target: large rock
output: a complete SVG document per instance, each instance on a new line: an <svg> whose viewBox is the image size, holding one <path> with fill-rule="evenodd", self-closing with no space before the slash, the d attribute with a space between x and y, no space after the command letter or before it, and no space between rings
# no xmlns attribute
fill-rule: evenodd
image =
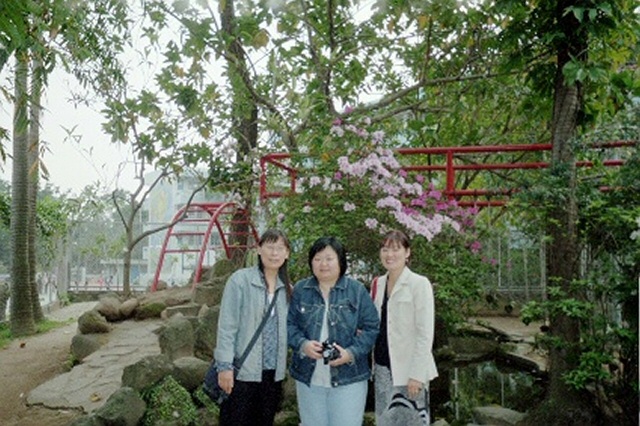
<svg viewBox="0 0 640 426"><path fill-rule="evenodd" d="M85 415L77 418L71 421L67 426L104 426L95 416L91 415Z"/></svg>
<svg viewBox="0 0 640 426"><path fill-rule="evenodd" d="M192 356L194 352L194 331L190 321L181 314L177 314L170 318L162 328L158 331L159 341L161 352L167 356L172 361L185 356Z"/></svg>
<svg viewBox="0 0 640 426"><path fill-rule="evenodd" d="M107 333L111 331L111 327L107 320L100 313L95 310L91 310L82 314L78 319L78 329L80 333L84 334Z"/></svg>
<svg viewBox="0 0 640 426"><path fill-rule="evenodd" d="M217 260L212 267L203 270L201 281L204 283L216 280L224 282L236 270L244 266L245 259L243 255L235 259L227 259L225 258Z"/></svg>
<svg viewBox="0 0 640 426"><path fill-rule="evenodd" d="M101 296L98 303L94 309L107 319L107 321L112 322L120 321L122 319L121 315L120 310L122 303L118 296L110 293L105 295Z"/></svg>
<svg viewBox="0 0 640 426"><path fill-rule="evenodd" d="M212 267L204 269L200 282L196 286L193 297L193 302L201 305L214 306L219 304L221 300L224 287L228 278L234 271L243 266L244 257L239 260L219 259Z"/></svg>
<svg viewBox="0 0 640 426"><path fill-rule="evenodd" d="M138 391L141 391L150 387L159 382L174 371L174 366L166 355L162 355L148 356L131 365L124 368L122 376L122 386L130 387Z"/></svg>
<svg viewBox="0 0 640 426"><path fill-rule="evenodd" d="M191 357L183 357L175 360L174 363L175 368L174 371L174 377L179 384L186 389L191 392L203 383L204 378L209 367L210 363L195 357L189 356Z"/></svg>
<svg viewBox="0 0 640 426"><path fill-rule="evenodd" d="M191 396L188 391L184 388L172 377L168 376L162 380L159 384L148 391L146 398L148 402L147 411L145 414L145 424L157 426L179 426L194 425L197 417L197 409Z"/></svg>
<svg viewBox="0 0 640 426"><path fill-rule="evenodd" d="M172 306L167 307L163 312L161 316L164 320L172 317L178 314L180 314L186 317L196 317L198 314L201 306L194 303L189 303L184 305Z"/></svg>
<svg viewBox="0 0 640 426"><path fill-rule="evenodd" d="M72 339L70 352L77 361L81 361L85 358L99 349L107 340L104 334L76 334Z"/></svg>
<svg viewBox="0 0 640 426"><path fill-rule="evenodd" d="M222 291L218 288L210 285L200 284L195 287L193 295L193 301L195 304L202 305L213 306L219 304L221 299Z"/></svg>
<svg viewBox="0 0 640 426"><path fill-rule="evenodd" d="M128 319L132 317L136 309L139 305L138 299L134 298L130 298L125 301L121 304L119 309L120 311L120 315L122 319Z"/></svg>
<svg viewBox="0 0 640 426"><path fill-rule="evenodd" d="M93 416L100 420L102 424L107 425L130 426L137 426L145 413L146 409L146 404L138 392L130 387L122 387L112 394L108 399L104 405L93 412Z"/></svg>
<svg viewBox="0 0 640 426"><path fill-rule="evenodd" d="M163 302L157 301L159 302L148 303L139 305L135 311L134 316L135 320L145 320L151 318L160 318L162 313L166 308L166 304Z"/></svg>
<svg viewBox="0 0 640 426"><path fill-rule="evenodd" d="M134 317L139 320L150 318L160 318L161 314L167 307L187 304L191 302L192 294L191 288L176 287L172 287L165 290L146 293L139 298L139 305L135 310Z"/></svg>
<svg viewBox="0 0 640 426"><path fill-rule="evenodd" d="M485 406L483 407L475 407L472 409L472 413L474 420L477 424L500 426L514 426L524 419L525 414L499 406Z"/></svg>
<svg viewBox="0 0 640 426"><path fill-rule="evenodd" d="M217 329L219 313L219 306L214 306L210 308L203 306L200 312L198 325L195 332L194 355L197 357L206 361L210 361L213 357L213 349L214 349L217 337Z"/></svg>

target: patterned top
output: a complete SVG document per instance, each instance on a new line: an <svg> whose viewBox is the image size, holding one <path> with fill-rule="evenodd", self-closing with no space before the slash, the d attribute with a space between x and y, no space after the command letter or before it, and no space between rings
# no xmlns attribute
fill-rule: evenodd
<svg viewBox="0 0 640 426"><path fill-rule="evenodd" d="M277 305L274 306L269 316L262 332L263 358L263 370L275 370L277 365L278 347L278 316ZM268 309L269 304L274 296L273 294L268 294L266 303L265 304Z"/></svg>

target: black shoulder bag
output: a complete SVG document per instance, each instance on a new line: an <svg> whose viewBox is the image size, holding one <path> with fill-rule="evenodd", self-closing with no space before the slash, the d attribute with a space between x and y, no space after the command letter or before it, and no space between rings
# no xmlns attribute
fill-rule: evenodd
<svg viewBox="0 0 640 426"><path fill-rule="evenodd" d="M211 399L215 403L219 405L228 397L228 394L220 388L218 381L218 371L215 360L213 360L205 376L203 386L203 390ZM240 369L257 340L262 331L273 308L274 308L278 292L280 289L279 287L274 293L274 297L264 315L260 324L246 348L239 359L234 359L233 366L234 381L235 380Z"/></svg>

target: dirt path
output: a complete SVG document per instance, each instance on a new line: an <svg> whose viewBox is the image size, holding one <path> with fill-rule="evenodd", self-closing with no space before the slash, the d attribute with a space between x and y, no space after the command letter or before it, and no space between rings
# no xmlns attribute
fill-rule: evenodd
<svg viewBox="0 0 640 426"><path fill-rule="evenodd" d="M65 371L68 360L71 341L77 330L77 322L73 321L68 325L51 331L47 333L15 340L7 347L0 350L0 425L7 426L64 426L71 420L79 416L79 412L67 410L55 410L34 406L29 408L26 404L26 397L32 389ZM46 317L56 320L76 320L80 315L93 307L95 302L70 305L54 312Z"/></svg>

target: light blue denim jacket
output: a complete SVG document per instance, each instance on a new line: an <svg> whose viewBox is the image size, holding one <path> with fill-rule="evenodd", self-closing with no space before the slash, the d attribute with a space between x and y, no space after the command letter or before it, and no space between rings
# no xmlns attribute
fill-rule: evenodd
<svg viewBox="0 0 640 426"><path fill-rule="evenodd" d="M332 386L345 385L368 379L370 375L369 356L379 331L379 316L371 298L363 284L352 278L343 275L329 292L328 326L329 342L338 344L351 353L354 358L353 362L330 368ZM296 380L309 385L317 361L304 355L300 348L309 340L319 340L325 311L325 304L316 277L311 277L296 283L289 308L287 323L289 345L293 350L290 374Z"/></svg>
<svg viewBox="0 0 640 426"><path fill-rule="evenodd" d="M238 270L229 277L225 286L220 307L218 322L216 346L214 352L214 358L220 366L229 365L237 358L241 356L261 322L268 305L268 301L266 297L266 288L259 269L255 266ZM286 322L288 306L284 284L279 278L276 287L276 307L278 318L278 351L275 381L283 380L286 368L287 348ZM257 382L262 381L262 363L263 357L261 336L256 342L240 370L237 377L240 381Z"/></svg>

